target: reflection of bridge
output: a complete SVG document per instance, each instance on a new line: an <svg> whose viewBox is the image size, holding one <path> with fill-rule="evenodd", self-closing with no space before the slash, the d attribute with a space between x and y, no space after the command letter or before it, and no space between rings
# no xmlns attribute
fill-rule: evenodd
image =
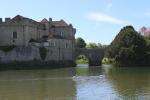
<svg viewBox="0 0 150 100"><path fill-rule="evenodd" d="M100 49L94 49L80 48L76 48L76 52L75 50L76 54L75 55L76 59L79 55L84 55L88 58L89 62L89 65L92 66L96 66L101 65L102 60L104 56L104 49L98 48Z"/></svg>

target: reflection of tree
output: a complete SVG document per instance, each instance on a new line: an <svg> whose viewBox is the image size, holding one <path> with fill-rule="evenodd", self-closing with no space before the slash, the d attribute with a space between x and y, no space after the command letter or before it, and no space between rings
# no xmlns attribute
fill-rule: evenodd
<svg viewBox="0 0 150 100"><path fill-rule="evenodd" d="M109 68L108 66L109 70L107 70L107 73L108 77L112 83L114 87L113 87L118 93L120 95L124 98L140 96L145 95L147 95L143 93L146 93L150 91L150 76L149 69L147 68Z"/></svg>
<svg viewBox="0 0 150 100"><path fill-rule="evenodd" d="M89 69L87 68L76 68L76 75L79 76L85 76L89 74Z"/></svg>
<svg viewBox="0 0 150 100"><path fill-rule="evenodd" d="M79 76L96 76L101 74L102 72L102 71L101 67L92 67L86 68L82 68L78 67L80 68L76 68L76 75Z"/></svg>

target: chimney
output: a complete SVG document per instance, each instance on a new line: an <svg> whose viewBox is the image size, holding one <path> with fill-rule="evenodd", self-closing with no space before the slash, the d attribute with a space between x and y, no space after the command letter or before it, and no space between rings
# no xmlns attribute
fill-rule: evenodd
<svg viewBox="0 0 150 100"><path fill-rule="evenodd" d="M70 27L73 27L72 24L69 24Z"/></svg>
<svg viewBox="0 0 150 100"><path fill-rule="evenodd" d="M5 18L5 22L7 22L12 19L10 18Z"/></svg>
<svg viewBox="0 0 150 100"><path fill-rule="evenodd" d="M0 19L0 23L2 23L3 22L1 17Z"/></svg>
<svg viewBox="0 0 150 100"><path fill-rule="evenodd" d="M52 18L49 18L49 22L52 22Z"/></svg>

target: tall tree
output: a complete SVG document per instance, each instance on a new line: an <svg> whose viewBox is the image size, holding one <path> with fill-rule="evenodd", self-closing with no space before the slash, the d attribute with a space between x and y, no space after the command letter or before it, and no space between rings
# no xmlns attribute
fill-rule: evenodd
<svg viewBox="0 0 150 100"><path fill-rule="evenodd" d="M132 26L127 26L122 29L121 30L119 33L108 47L106 51L106 55L110 58L113 58L117 64L121 65L122 66L138 66L147 65L147 53L148 51L147 44L143 36L142 36L137 32L136 32Z"/></svg>
<svg viewBox="0 0 150 100"><path fill-rule="evenodd" d="M86 44L86 42L84 41L85 40L80 37L79 36L76 40L76 44L75 44L77 48L85 48Z"/></svg>

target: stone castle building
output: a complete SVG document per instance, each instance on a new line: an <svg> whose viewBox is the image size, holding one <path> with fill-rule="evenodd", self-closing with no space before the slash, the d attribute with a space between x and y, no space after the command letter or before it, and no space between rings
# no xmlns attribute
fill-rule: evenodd
<svg viewBox="0 0 150 100"><path fill-rule="evenodd" d="M36 51L35 50L33 54L33 50L29 50L29 46L30 47L38 48L42 46L46 47L48 52L47 54L46 61L52 60L55 61L61 61L65 60L67 61L72 60L73 62L74 58L74 54L73 56L75 49L75 37L76 29L71 25L73 24L68 24L63 20L57 21L53 21L50 17L48 21L45 17L41 22L38 22L29 18L24 17L19 15L18 15L13 18L5 18L5 21L2 20L2 18L0 18L0 47L9 46L21 47L25 48L18 54L18 49L13 49L17 51L13 51L9 53L11 54L4 54L1 50L0 53L0 62L4 60L5 61L16 61L22 59L22 61L25 60L29 60L40 59L38 55L38 53L35 53ZM28 54L28 55L34 55L34 56L26 56L27 52ZM24 55L23 53L20 53L24 51ZM29 58L29 59L26 58L30 57ZM30 54L28 53L32 53Z"/></svg>
<svg viewBox="0 0 150 100"><path fill-rule="evenodd" d="M5 18L5 22L2 21L2 18L0 18L0 46L12 45L19 46L28 46L30 42L35 40L36 41L41 42L45 40L46 41L53 38L57 39L74 40L74 38L76 30L71 24L69 26L64 20L56 21L52 21L52 18L49 18L49 20L45 19L45 18L40 22L35 21L31 19L18 15L11 19L9 18Z"/></svg>

